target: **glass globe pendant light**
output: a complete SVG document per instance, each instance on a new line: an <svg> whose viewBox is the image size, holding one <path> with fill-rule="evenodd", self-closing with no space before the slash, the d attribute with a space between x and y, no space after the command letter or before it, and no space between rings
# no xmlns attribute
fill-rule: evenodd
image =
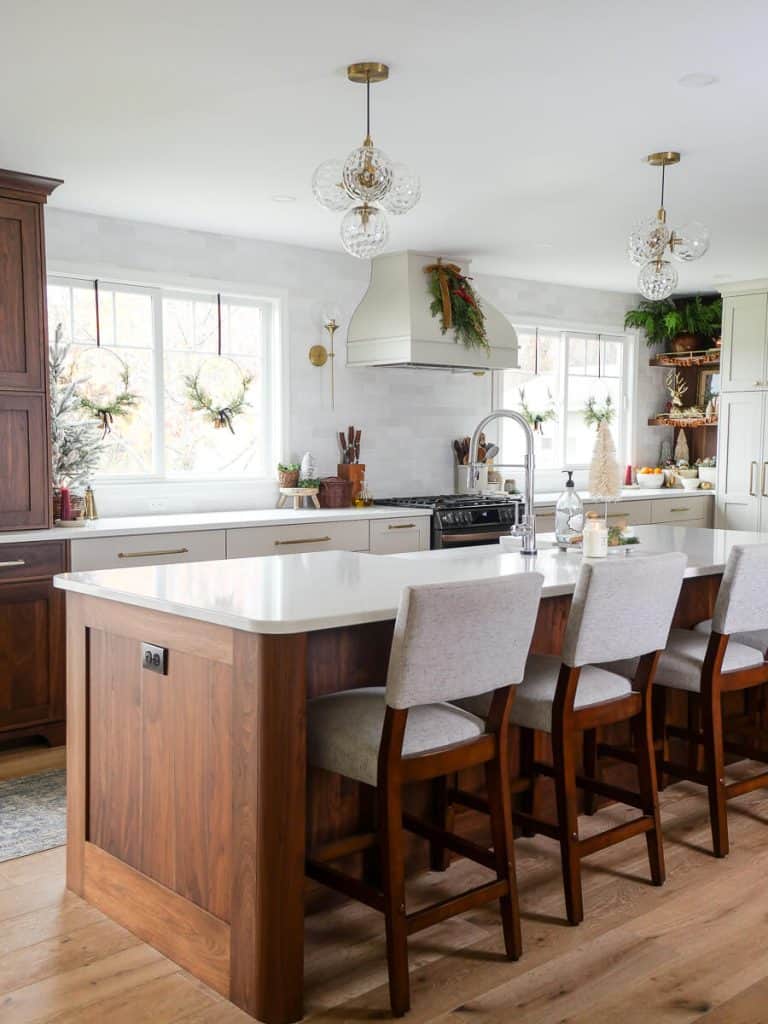
<svg viewBox="0 0 768 1024"><path fill-rule="evenodd" d="M348 211L342 221L341 240L346 251L359 258L370 258L382 251L388 242L389 230L384 210L395 215L405 214L416 205L421 195L421 181L402 164L393 164L388 155L375 146L371 134L370 86L389 77L389 68L383 63L363 62L350 65L347 70L348 80L366 86L366 132L362 145L351 152L344 161L328 160L318 166L312 178L312 190L317 201L326 208L335 211Z"/></svg>
<svg viewBox="0 0 768 1024"><path fill-rule="evenodd" d="M661 201L656 217L642 222L634 227L628 238L627 256L632 264L641 268L638 278L638 288L642 295L649 300L658 301L669 297L677 286L678 274L674 267L665 256L668 250L671 257L680 262L690 262L703 256L708 251L710 238L708 229L696 221L677 231L669 227L664 202L665 178L666 167L678 163L680 159L680 152L667 151L651 154L645 159L650 165L661 167Z"/></svg>

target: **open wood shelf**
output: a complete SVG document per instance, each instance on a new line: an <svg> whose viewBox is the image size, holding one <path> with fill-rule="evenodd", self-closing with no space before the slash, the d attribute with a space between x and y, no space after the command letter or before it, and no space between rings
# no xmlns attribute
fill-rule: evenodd
<svg viewBox="0 0 768 1024"><path fill-rule="evenodd" d="M717 427L718 423L717 419L698 418L692 419L660 415L659 416L648 419L648 425L653 426L675 427L679 428L692 429L707 427Z"/></svg>
<svg viewBox="0 0 768 1024"><path fill-rule="evenodd" d="M649 366L678 367L719 367L720 361L720 349L716 350L706 350L684 353L663 353L653 357L649 361Z"/></svg>

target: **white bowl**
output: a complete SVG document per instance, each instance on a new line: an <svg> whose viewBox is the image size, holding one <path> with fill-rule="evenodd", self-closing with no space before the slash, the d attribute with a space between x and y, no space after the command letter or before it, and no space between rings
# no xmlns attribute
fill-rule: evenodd
<svg viewBox="0 0 768 1024"><path fill-rule="evenodd" d="M697 478L680 477L680 482L682 485L683 489L691 491L698 489L701 481Z"/></svg>
<svg viewBox="0 0 768 1024"><path fill-rule="evenodd" d="M658 489L664 486L664 473L650 474L642 474L638 473L636 478L638 484L641 488L652 489Z"/></svg>

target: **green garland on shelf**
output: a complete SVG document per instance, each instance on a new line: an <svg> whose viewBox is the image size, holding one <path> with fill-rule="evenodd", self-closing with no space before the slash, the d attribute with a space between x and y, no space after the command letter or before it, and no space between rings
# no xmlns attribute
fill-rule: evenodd
<svg viewBox="0 0 768 1024"><path fill-rule="evenodd" d="M444 335L448 330L453 329L457 341L469 349L483 349L487 354L491 351L487 338L484 313L468 277L464 275L456 264L444 263L439 258L436 263L425 266L424 271L428 276L428 291L431 296L430 311L433 317L441 316L441 331Z"/></svg>
<svg viewBox="0 0 768 1024"><path fill-rule="evenodd" d="M249 404L245 399L246 392L253 378L243 373L240 387L232 400L225 406L219 408L215 405L211 396L199 382L200 369L194 374L184 376L184 383L187 396L193 411L203 411L216 430L225 427L234 435L233 419L242 413Z"/></svg>
<svg viewBox="0 0 768 1024"><path fill-rule="evenodd" d="M120 418L124 416L138 404L139 399L138 395L130 390L130 378L128 366L124 364L120 374L122 389L109 403L98 403L84 396L80 398L81 407L99 419L102 427L102 438L111 432L111 428L115 418Z"/></svg>

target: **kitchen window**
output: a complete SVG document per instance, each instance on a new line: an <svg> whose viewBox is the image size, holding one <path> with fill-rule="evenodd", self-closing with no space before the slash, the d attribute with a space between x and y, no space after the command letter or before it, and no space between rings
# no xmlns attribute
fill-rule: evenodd
<svg viewBox="0 0 768 1024"><path fill-rule="evenodd" d="M632 359L631 342L623 335L529 326L518 326L520 369L503 371L499 375L499 402L502 407L518 410L539 421L536 431L537 471L558 471L564 467L582 470L590 464L595 438L595 426L587 426L584 419L587 404L592 398L597 407L604 407L609 398L615 413L611 426L620 462L629 446L630 420L629 384ZM503 455L505 460L520 461L523 453L520 431L507 421L502 427Z"/></svg>
<svg viewBox="0 0 768 1024"><path fill-rule="evenodd" d="M279 443L279 389L275 350L276 300L221 295L221 355L230 358L251 380L247 390L245 410L232 421L233 433L225 427L216 429L204 413L190 409L184 379L194 375L205 361L218 355L218 311L216 294L103 282L98 282L101 346L118 354L130 372L130 390L139 396L138 406L126 417L116 418L106 439L98 481L239 479L270 477ZM96 345L96 314L94 282L50 276L48 286L48 312L50 337L61 323L76 376L78 355Z"/></svg>

